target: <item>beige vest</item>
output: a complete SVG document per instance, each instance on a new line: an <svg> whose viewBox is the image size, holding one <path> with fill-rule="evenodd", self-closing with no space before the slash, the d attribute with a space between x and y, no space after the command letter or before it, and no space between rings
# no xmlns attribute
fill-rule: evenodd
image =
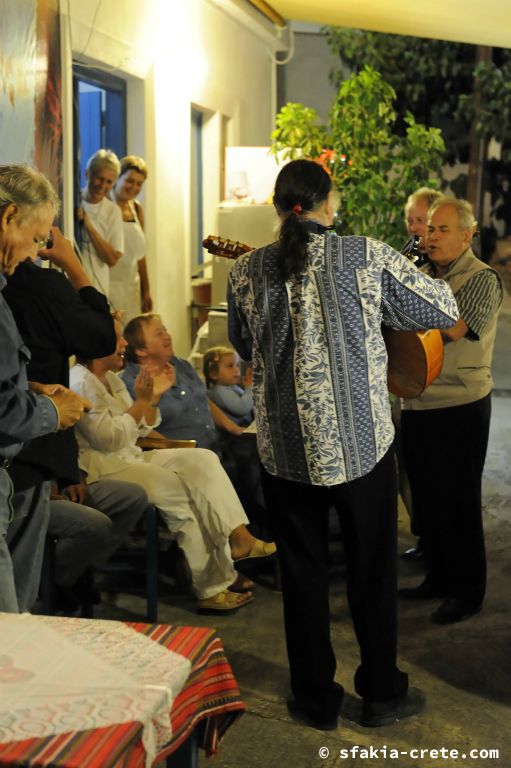
<svg viewBox="0 0 511 768"><path fill-rule="evenodd" d="M494 312L478 341L471 341L466 338L444 344L444 363L440 375L425 391L420 397L403 401L403 410L422 410L449 407L474 402L484 397L491 391L493 383L491 372L492 354L496 331L498 312ZM476 257L469 248L443 278L450 286L454 295L479 271L490 268ZM421 270L430 273L430 268L426 264Z"/></svg>

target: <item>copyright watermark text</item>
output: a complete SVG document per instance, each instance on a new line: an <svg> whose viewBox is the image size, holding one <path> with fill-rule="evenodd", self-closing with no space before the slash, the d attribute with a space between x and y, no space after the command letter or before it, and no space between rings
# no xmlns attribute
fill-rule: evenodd
<svg viewBox="0 0 511 768"><path fill-rule="evenodd" d="M380 747L368 747L356 745L350 747L331 750L326 746L319 747L319 758L326 759L331 755L336 756L341 760L345 760L359 758L368 760L409 758L414 759L423 759L428 758L432 760L449 759L495 760L500 758L500 749L479 749L461 750L453 748L440 747L434 748L412 748L408 750L402 750L386 746Z"/></svg>

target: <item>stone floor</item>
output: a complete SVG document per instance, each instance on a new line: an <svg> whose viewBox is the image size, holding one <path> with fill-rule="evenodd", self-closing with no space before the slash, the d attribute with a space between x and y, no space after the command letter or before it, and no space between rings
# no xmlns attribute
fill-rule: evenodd
<svg viewBox="0 0 511 768"><path fill-rule="evenodd" d="M169 586L160 603L161 622L215 626L220 633L249 710L226 735L218 755L210 760L201 755L200 767L225 768L311 768L315 766L409 768L447 768L463 766L511 768L511 556L511 367L508 360L511 341L511 303L508 299L500 321L495 357L495 392L490 443L484 479L484 500L489 572L487 598L482 612L461 624L443 627L429 623L428 616L435 604L400 604L400 667L409 673L412 685L419 686L427 695L427 706L421 715L381 729L366 729L359 726L360 702L353 693L352 675L358 663L358 651L348 613L342 568L333 564L331 587L332 633L338 660L337 677L347 690L338 731L323 733L294 724L287 712L288 679L279 593L266 586L257 586L255 603L236 614L224 617L198 617L192 599ZM144 604L140 596L120 594L99 606L97 617L132 619L143 616ZM421 577L420 566L400 562L400 584L413 584ZM405 512L400 514L400 550L412 544ZM459 756L438 753L415 758L412 749L458 750ZM479 750L479 756L469 757L470 750ZM498 750L498 756L490 759L490 750ZM372 748L379 753L363 754Z"/></svg>

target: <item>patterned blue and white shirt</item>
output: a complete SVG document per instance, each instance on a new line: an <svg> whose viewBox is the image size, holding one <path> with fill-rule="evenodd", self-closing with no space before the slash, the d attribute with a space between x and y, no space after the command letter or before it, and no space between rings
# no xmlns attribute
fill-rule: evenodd
<svg viewBox="0 0 511 768"><path fill-rule="evenodd" d="M451 327L459 317L455 299L447 284L421 273L413 264L387 244L364 237L342 237L331 233L310 235L307 263L301 273L284 282L279 273L277 242L239 257L229 275L229 338L241 357L254 363L254 401L259 455L267 472L297 482L328 486L348 482L369 473L391 446L394 434L387 387L387 355L380 324L403 330Z"/></svg>

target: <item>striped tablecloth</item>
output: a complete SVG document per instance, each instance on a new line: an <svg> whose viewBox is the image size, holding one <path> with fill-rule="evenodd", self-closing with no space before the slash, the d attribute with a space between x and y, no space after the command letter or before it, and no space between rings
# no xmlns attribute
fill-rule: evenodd
<svg viewBox="0 0 511 768"><path fill-rule="evenodd" d="M182 627L159 624L127 623L136 631L165 647L190 659L192 667L187 682L175 699L171 710L172 740L158 755L155 763L163 760L184 742L199 722L205 721L201 744L208 754L213 754L225 732L246 709L220 639L215 630L196 627ZM131 722L93 730L61 734L54 736L0 744L0 766L12 768L31 766L50 766L72 768L145 768L145 752L142 745L142 723Z"/></svg>

